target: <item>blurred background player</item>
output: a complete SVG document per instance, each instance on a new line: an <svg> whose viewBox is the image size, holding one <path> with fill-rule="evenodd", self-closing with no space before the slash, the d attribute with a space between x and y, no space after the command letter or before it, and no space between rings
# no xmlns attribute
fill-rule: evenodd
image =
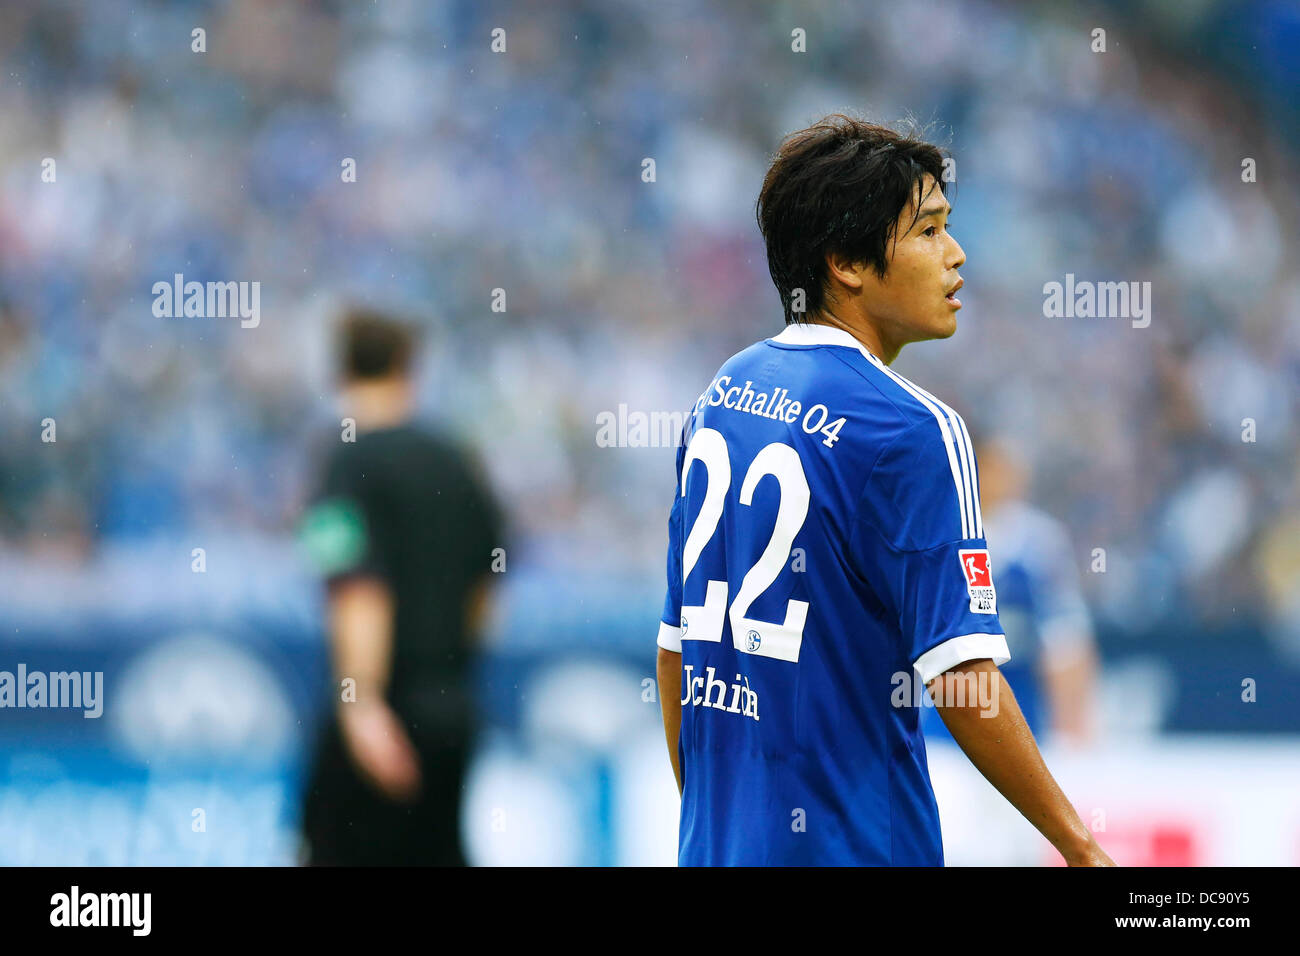
<svg viewBox="0 0 1300 956"><path fill-rule="evenodd" d="M1097 655L1090 616L1080 588L1080 576L1067 529L1059 521L1025 501L1028 472L1022 455L1010 440L996 438L975 443L980 472L980 496L987 538L996 550L992 571L998 591L998 612L1006 633L1012 660L999 668L1012 687L1030 729L1040 741L1086 747L1095 737ZM953 743L942 720L928 710L924 729L928 739Z"/></svg>
<svg viewBox="0 0 1300 956"><path fill-rule="evenodd" d="M322 486L305 519L302 533L328 584L328 623L334 679L332 711L319 744L307 792L303 823L309 863L321 865L464 865L458 828L463 781L475 734L470 688L471 639L481 620L492 550L501 545L497 507L463 451L413 421L412 332L405 326L373 312L353 311L342 323L343 432L326 457Z"/></svg>

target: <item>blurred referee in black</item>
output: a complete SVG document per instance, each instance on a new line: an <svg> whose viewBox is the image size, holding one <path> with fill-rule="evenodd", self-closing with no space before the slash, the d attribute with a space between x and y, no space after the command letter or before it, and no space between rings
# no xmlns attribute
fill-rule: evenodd
<svg viewBox="0 0 1300 956"><path fill-rule="evenodd" d="M459 828L463 781L474 738L474 713L469 684L472 642L481 621L494 549L503 546L497 509L488 488L464 453L449 440L412 422L414 397L411 366L415 343L409 327L372 311L352 310L342 321L340 349L344 420L326 457L320 490L303 521L303 538L327 581L329 634L334 681L329 718L315 755L302 813L307 863L314 865L464 865ZM348 419L355 420L355 436L349 434Z"/></svg>

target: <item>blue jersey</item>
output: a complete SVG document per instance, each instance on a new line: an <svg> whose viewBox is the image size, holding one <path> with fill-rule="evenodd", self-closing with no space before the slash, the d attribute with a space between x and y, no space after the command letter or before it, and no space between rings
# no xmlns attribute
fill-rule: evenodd
<svg viewBox="0 0 1300 956"><path fill-rule="evenodd" d="M669 525L668 586L658 644L682 655L680 757L683 785L679 838L680 865L942 865L942 843L919 720L924 683L965 660L1010 658L999 620L979 505L975 460L964 421L948 406L889 369L845 331L822 325L796 325L731 357L700 397L686 422Z"/></svg>

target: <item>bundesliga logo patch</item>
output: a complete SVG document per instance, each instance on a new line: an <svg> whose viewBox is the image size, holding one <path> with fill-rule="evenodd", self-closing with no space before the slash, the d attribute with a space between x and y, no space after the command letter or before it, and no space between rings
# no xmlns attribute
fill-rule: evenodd
<svg viewBox="0 0 1300 956"><path fill-rule="evenodd" d="M996 595L989 566L989 552L985 549L959 550L959 556L967 584L970 598L970 612L975 613L991 614L996 613Z"/></svg>

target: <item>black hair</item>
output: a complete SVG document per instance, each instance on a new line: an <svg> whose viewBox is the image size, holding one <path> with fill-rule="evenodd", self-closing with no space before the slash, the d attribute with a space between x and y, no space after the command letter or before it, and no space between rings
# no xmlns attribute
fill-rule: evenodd
<svg viewBox="0 0 1300 956"><path fill-rule="evenodd" d="M769 270L781 298L787 324L801 322L823 310L827 299L827 252L837 252L870 266L880 277L886 273L889 246L900 214L919 192L926 173L934 177L940 191L944 192L945 152L913 132L902 133L842 114L833 114L807 128L788 135L782 142L765 177L756 205L756 217L766 244ZM804 290L803 310L796 309L795 292ZM919 212L922 196L915 205Z"/></svg>
<svg viewBox="0 0 1300 956"><path fill-rule="evenodd" d="M345 380L362 380L380 378L409 371L416 336L408 325L373 309L355 306L347 311L340 325L339 346L340 373Z"/></svg>

